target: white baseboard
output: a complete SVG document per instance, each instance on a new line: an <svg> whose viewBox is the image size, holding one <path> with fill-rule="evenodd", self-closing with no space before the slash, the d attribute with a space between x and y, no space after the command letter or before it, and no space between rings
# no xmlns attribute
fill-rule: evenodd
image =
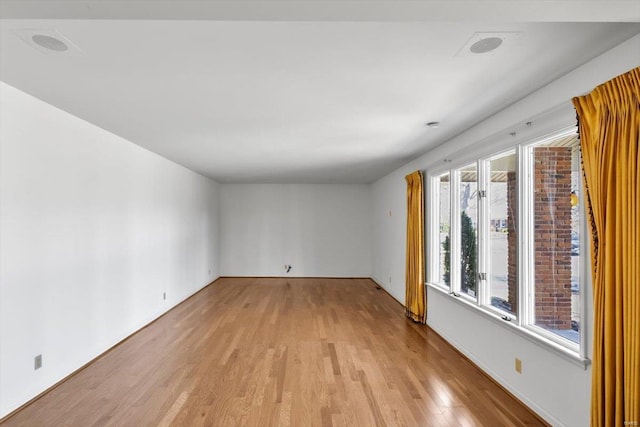
<svg viewBox="0 0 640 427"><path fill-rule="evenodd" d="M173 302L173 304L154 313L143 320L123 334L117 339L99 351L86 357L81 361L75 364L75 367L57 376L37 393L29 397L21 398L15 401L10 402L5 406L0 407L0 420L13 412L28 404L50 390L51 390L64 381L112 349L174 308L212 283L220 277L218 276L213 280L208 282L185 296Z"/></svg>
<svg viewBox="0 0 640 427"><path fill-rule="evenodd" d="M553 426L558 427L565 427L562 423L538 405L519 392L506 381L490 369L463 346L449 336L445 333L429 325L435 332L446 340L450 344L454 347L470 360L484 372L514 396L538 415Z"/></svg>

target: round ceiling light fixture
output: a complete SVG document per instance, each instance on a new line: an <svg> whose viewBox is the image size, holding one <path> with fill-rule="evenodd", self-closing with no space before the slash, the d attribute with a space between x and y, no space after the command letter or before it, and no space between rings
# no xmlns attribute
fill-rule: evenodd
<svg viewBox="0 0 640 427"><path fill-rule="evenodd" d="M480 54L487 53L496 49L503 43L503 39L499 37L488 37L479 40L471 45L469 51L475 54Z"/></svg>
<svg viewBox="0 0 640 427"><path fill-rule="evenodd" d="M439 128L440 122L434 121L432 122L430 122L426 123L426 126L431 129Z"/></svg>
<svg viewBox="0 0 640 427"><path fill-rule="evenodd" d="M36 44L46 49L57 52L63 52L69 49L67 45L62 41L56 38L46 35L41 34L37 34L32 36L32 41Z"/></svg>

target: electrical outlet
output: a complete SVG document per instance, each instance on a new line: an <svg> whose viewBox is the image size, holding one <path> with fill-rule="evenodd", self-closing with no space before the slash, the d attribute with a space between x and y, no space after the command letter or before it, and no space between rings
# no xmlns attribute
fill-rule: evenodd
<svg viewBox="0 0 640 427"><path fill-rule="evenodd" d="M208 273L210 277L211 275L211 271L209 268Z"/></svg>
<svg viewBox="0 0 640 427"><path fill-rule="evenodd" d="M522 371L522 362L519 358L515 358L515 368L516 372L520 373L521 375Z"/></svg>
<svg viewBox="0 0 640 427"><path fill-rule="evenodd" d="M42 355L36 355L34 359L34 370L40 369L42 366Z"/></svg>
<svg viewBox="0 0 640 427"><path fill-rule="evenodd" d="M393 282L392 281L392 277L390 275L389 277L389 283Z"/></svg>
<svg viewBox="0 0 640 427"><path fill-rule="evenodd" d="M166 300L166 292L163 292L163 300Z"/></svg>

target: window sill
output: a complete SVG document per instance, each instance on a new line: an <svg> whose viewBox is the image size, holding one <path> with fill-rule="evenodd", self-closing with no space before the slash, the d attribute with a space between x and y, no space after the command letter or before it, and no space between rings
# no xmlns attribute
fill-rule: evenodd
<svg viewBox="0 0 640 427"><path fill-rule="evenodd" d="M582 357L576 352L564 346L539 335L525 327L521 326L516 323L504 320L497 314L464 298L451 295L448 290L438 285L430 283L426 283L427 287L446 296L464 307L477 313L495 323L517 334L531 342L552 352L572 363L585 369L591 364L590 359Z"/></svg>

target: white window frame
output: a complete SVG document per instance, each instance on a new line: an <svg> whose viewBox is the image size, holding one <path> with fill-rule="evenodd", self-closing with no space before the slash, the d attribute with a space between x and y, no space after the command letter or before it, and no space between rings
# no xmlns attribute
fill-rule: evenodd
<svg viewBox="0 0 640 427"><path fill-rule="evenodd" d="M479 210L483 214L482 223L479 222L479 234L483 235L478 240L483 243L479 248L479 254L483 262L478 264L480 271L486 274L486 280L480 281L482 288L482 300L479 300L479 304L485 309L495 313L505 320L519 323L519 306L515 314L499 309L491 305L491 292L490 281L491 273L490 250L490 226L491 174L490 164L492 160L514 154L518 160L518 147L512 147L507 149L498 151L490 156L479 160L479 164L483 167L482 186L486 195L485 200ZM518 303L520 300L520 279L517 283L518 289ZM516 181L519 177L518 166L516 166ZM519 225L516 225L516 237L521 233L518 233ZM518 257L522 251L518 248ZM516 261L519 265L520 260Z"/></svg>
<svg viewBox="0 0 640 427"><path fill-rule="evenodd" d="M477 170L478 184L477 210L478 214L477 223L477 258L478 274L485 273L485 279L477 278L477 301L479 306L490 306L490 292L488 284L489 270L489 241L488 236L489 228L488 224L489 212L487 200L489 195L488 191L489 163L489 159L479 159L476 166Z"/></svg>
<svg viewBox="0 0 640 427"><path fill-rule="evenodd" d="M476 309L534 342L545 346L585 367L590 363L587 357L587 290L591 288L589 246L582 186L580 182L580 269L580 342L576 343L535 325L534 270L533 248L534 244L534 220L532 215L524 215L525 212L533 212L533 147L576 133L576 126L571 126L542 137L533 138L503 147L478 156L461 158L457 161L447 160L444 165L428 171L427 175L430 185L430 196L427 201L428 225L427 247L439 256L428 258L430 277L426 277L428 285L448 294L466 306ZM515 315L491 306L489 280L479 280L475 299L460 292L460 268L453 268L460 265L460 235L460 170L475 162L478 173L478 190L486 192L482 202L478 199L477 239L478 249L478 273L483 272L489 277L490 258L488 237L490 160L515 151L516 158L516 175L518 214L516 223L518 248L518 307ZM441 276L439 250L439 177L449 172L450 190L450 284L447 289L435 272Z"/></svg>
<svg viewBox="0 0 640 427"><path fill-rule="evenodd" d="M449 186L451 189L451 176L448 170L428 178L430 193L432 196L430 205L427 210L428 216L427 229L434 238L426 240L429 249L429 253L438 254L437 262L431 264L427 270L429 275L427 282L435 285L443 289L450 289L441 279L443 275L440 266L440 256L441 244L439 239L440 233L440 180L443 175L449 173ZM451 244L451 200L449 200L449 219L450 227L449 232L450 246Z"/></svg>
<svg viewBox="0 0 640 427"><path fill-rule="evenodd" d="M450 170L450 192L451 190L450 199L450 290L454 296L460 296L460 273L459 269L454 267L460 265L460 256L454 249L460 246L459 230L460 228L460 204L458 203L460 195L459 185L460 181L460 175L459 170Z"/></svg>
<svg viewBox="0 0 640 427"><path fill-rule="evenodd" d="M454 285L453 292L461 298L466 300L474 304L479 305L479 295L481 291L479 278L476 278L477 282L476 292L476 296L471 296L461 291L461 269L460 271L461 262L460 251L452 249L459 248L461 244L461 216L462 210L460 204L460 199L461 169L471 166L475 166L477 174L476 192L480 192L480 186L478 160L463 163L460 167L455 169L456 177L455 184L455 188L451 195L456 197L451 199L452 227L455 220L455 239L451 238L450 253L456 255L451 257L451 283ZM476 253L477 257L476 264L478 269L480 268L479 247L479 227L476 231ZM478 215L480 206L478 194L476 203L477 207L476 210ZM479 225L479 214L475 222ZM454 230L450 233L454 236ZM456 273L454 277L453 273L454 269Z"/></svg>
<svg viewBox="0 0 640 427"><path fill-rule="evenodd" d="M527 251L519 261L527 264L526 276L522 276L527 278L522 285L526 293L525 310L522 317L522 325L536 334L540 335L546 339L563 346L581 355L585 354L582 343L585 336L584 307L586 303L584 296L584 280L586 279L583 266L586 252L580 252L580 305L580 343L576 343L568 339L547 330L535 324L535 284L534 235L534 215L526 215L523 225L526 236L526 247ZM534 193L533 189L534 183L534 155L533 151L535 147L567 136L574 135L576 131L565 131L554 135L521 145L522 165L527 170L523 177L522 187L524 197L520 197L525 204L522 212L533 212L534 204ZM580 213L580 229L581 242L587 235L585 229L586 219L583 207ZM584 205L582 191L579 191L579 207Z"/></svg>

